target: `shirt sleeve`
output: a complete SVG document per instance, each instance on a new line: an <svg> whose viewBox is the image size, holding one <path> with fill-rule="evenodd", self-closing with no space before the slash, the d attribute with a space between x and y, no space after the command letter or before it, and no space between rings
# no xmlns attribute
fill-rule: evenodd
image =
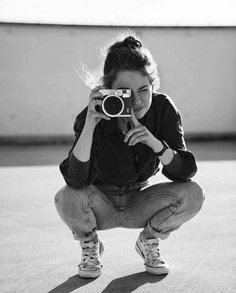
<svg viewBox="0 0 236 293"><path fill-rule="evenodd" d="M93 141L91 152L90 160L86 162L83 162L77 159L73 153L73 150L80 136L84 126L87 112L87 108L85 108L77 117L74 124L75 139L67 157L60 165L59 167L62 174L66 183L71 187L77 189L90 185L94 180L96 176L96 168L90 162L92 161L91 156L95 158L94 153L96 153L96 145Z"/></svg>
<svg viewBox="0 0 236 293"><path fill-rule="evenodd" d="M167 98L165 101L165 105L161 121L160 136L168 145L172 149L176 152L173 159L170 164L163 166L162 173L169 179L173 181L188 181L195 175L197 171L197 167L195 158L192 152L187 150L185 141L184 137L184 133L181 120L181 116L179 112L171 99Z"/></svg>

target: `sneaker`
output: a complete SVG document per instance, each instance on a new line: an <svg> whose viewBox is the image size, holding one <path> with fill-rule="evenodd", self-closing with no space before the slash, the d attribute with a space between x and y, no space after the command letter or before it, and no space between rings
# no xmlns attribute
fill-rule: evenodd
<svg viewBox="0 0 236 293"><path fill-rule="evenodd" d="M136 243L135 249L144 260L145 261L144 265L147 272L153 274L160 275L164 274L168 274L169 270L169 267L161 257L160 254L159 244L159 240L157 239L142 239L141 234L140 234L138 239Z"/></svg>
<svg viewBox="0 0 236 293"><path fill-rule="evenodd" d="M101 275L102 265L100 261L100 258L104 250L104 247L102 242L99 238L95 241L94 240L86 241L81 241L82 255L82 259L80 265L79 263L78 275L82 278L96 278L100 276Z"/></svg>

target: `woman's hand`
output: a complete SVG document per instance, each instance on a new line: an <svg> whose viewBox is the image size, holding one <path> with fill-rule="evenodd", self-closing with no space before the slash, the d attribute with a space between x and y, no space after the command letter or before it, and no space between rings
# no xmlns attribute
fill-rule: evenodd
<svg viewBox="0 0 236 293"><path fill-rule="evenodd" d="M157 139L146 127L139 123L139 122L135 116L134 112L132 110L132 115L130 119L131 125L132 125L132 129L127 132L124 139L124 142L128 143L129 146L133 146L140 142L141 143L145 144L151 148L152 148L154 152L159 152L162 148L163 146L160 140Z"/></svg>
<svg viewBox="0 0 236 293"><path fill-rule="evenodd" d="M102 99L103 95L98 91L105 88L102 86L98 86L91 90L91 91L89 99L88 109L87 113L86 122L91 122L95 124L95 126L99 123L101 119L110 120L110 117L109 117L102 113L97 111L96 108L96 106L101 107L102 103Z"/></svg>

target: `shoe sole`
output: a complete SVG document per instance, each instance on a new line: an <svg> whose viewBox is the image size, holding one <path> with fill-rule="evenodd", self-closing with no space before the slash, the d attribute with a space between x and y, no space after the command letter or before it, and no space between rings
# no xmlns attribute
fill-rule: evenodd
<svg viewBox="0 0 236 293"><path fill-rule="evenodd" d="M165 266L166 267L155 267L155 268L148 266L144 263L145 268L148 273L158 275L165 275L169 273L169 268ZM144 255L141 250L138 244L139 243L136 243L135 248L137 252L141 257L145 262L145 259Z"/></svg>
<svg viewBox="0 0 236 293"><path fill-rule="evenodd" d="M101 270L95 270L93 271L89 270L91 271L80 270L80 266L79 265L78 275L82 278L96 278L100 276L101 274ZM104 246L102 242L100 240L99 253L100 257L101 257L104 251ZM101 268L102 270L102 266L101 264Z"/></svg>

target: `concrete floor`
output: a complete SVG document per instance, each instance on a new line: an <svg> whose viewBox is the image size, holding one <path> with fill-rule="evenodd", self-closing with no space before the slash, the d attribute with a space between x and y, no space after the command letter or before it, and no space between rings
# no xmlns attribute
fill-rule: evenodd
<svg viewBox="0 0 236 293"><path fill-rule="evenodd" d="M0 197L1 201L0 212L1 233L0 250L1 267L0 286L0 293L36 293L48 292L52 293L81 292L98 293L103 292L122 293L135 292L152 293L156 292L169 293L177 292L216 293L236 292L236 231L234 225L236 218L236 152L235 143L220 143L189 144L189 149L195 153L198 160L198 172L194 179L202 185L206 192L206 200L202 210L198 215L175 232L166 240L161 242L162 253L170 266L170 274L165 277L152 276L144 272L143 262L134 249L135 242L140 230L116 229L99 232L105 244L105 250L103 258L104 269L101 277L95 280L82 280L76 275L78 263L80 259L80 251L78 243L72 239L71 233L61 221L55 210L53 200L55 192L65 183L59 172L58 164L67 154L68 146L54 147L0 147ZM151 181L161 181L166 179L158 173Z"/></svg>

